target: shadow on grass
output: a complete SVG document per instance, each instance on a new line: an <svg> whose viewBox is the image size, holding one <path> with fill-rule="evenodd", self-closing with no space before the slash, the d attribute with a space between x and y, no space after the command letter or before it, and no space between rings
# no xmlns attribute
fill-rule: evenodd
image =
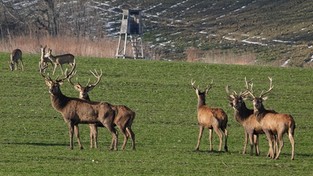
<svg viewBox="0 0 313 176"><path fill-rule="evenodd" d="M62 143L51 143L35 142L4 142L1 144L14 145L20 145L35 146L68 146L68 144Z"/></svg>
<svg viewBox="0 0 313 176"><path fill-rule="evenodd" d="M227 151L229 152L222 151L218 151L214 150L213 151L205 150L193 150L190 152L195 153L201 153L216 154L225 154L223 153L227 154L231 152Z"/></svg>

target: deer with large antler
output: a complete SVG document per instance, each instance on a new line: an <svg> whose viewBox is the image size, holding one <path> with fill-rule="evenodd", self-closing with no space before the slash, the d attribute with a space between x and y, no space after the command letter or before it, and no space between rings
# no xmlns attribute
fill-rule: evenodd
<svg viewBox="0 0 313 176"><path fill-rule="evenodd" d="M268 110L264 108L263 101L264 101L268 98L265 95L270 92L273 88L272 82L272 78L269 77L270 83L269 89L266 91L262 91L260 95L261 96L255 96L253 92L252 88L248 91L249 95L253 98L254 116L255 115L257 120L261 125L262 129L266 135L269 143L269 157L273 159L278 159L282 149L284 145L283 140L283 136L286 132L287 133L291 144L292 149L291 154L291 158L293 161L294 157L294 134L295 126L296 128L295 122L292 116L288 114L284 114L278 113L272 110ZM278 151L274 151L275 139L275 135L277 135Z"/></svg>
<svg viewBox="0 0 313 176"><path fill-rule="evenodd" d="M206 96L211 88L212 88L213 82L213 80L204 91L199 91L199 86L195 88L195 81L191 81L192 88L196 91L196 94L198 98L197 112L197 116L199 128L199 132L197 144L195 150L199 150L199 147L204 128L208 128L209 129L209 133L210 151L214 150L213 149L212 140L213 135L212 133L212 129L215 131L219 138L219 151L222 151L223 135L225 139L224 148L224 149L227 153L228 149L227 144L227 128L226 130L228 119L227 115L222 108L212 108L206 105L205 100Z"/></svg>
<svg viewBox="0 0 313 176"><path fill-rule="evenodd" d="M114 124L119 128L122 133L124 137L122 148L124 151L127 141L128 137L130 136L132 140L132 149L135 149L135 135L131 128L133 121L135 117L135 112L131 110L131 109L124 105L112 105L112 107L115 112ZM91 73L97 79L96 83L90 84L90 79L86 85L87 86L82 86L78 81L75 85L71 80L73 75L69 77L69 81L79 93L79 98L83 99L84 100L90 101L90 99L88 93L100 82L102 75L102 69L99 75L96 69L94 72L90 71ZM93 145L96 149L97 147L97 132L98 134L97 126L103 126L101 125L93 124L89 124L90 130L90 147L93 148Z"/></svg>
<svg viewBox="0 0 313 176"><path fill-rule="evenodd" d="M104 102L94 102L83 100L76 98L68 97L61 92L60 85L73 74L76 65L74 65L69 73L66 72L65 78L53 80L50 76L43 75L43 71L46 67L42 68L42 67L39 68L41 74L45 80L45 82L49 89L51 99L51 103L54 109L60 113L61 113L65 121L68 125L69 129L70 143L70 149L73 149L73 132L75 132L80 148L83 149L80 139L79 133L78 124L93 124L102 125L107 128L112 135L112 140L110 150L117 150L117 144L118 140L116 132L113 121L115 116L115 112L113 109L111 104Z"/></svg>
<svg viewBox="0 0 313 176"><path fill-rule="evenodd" d="M226 87L226 91L228 95L228 98L230 106L234 109L234 116L237 122L241 124L243 126L245 134L245 138L244 142L243 153L244 155L246 152L246 146L248 142L248 138L249 139L251 148L250 153L252 156L253 152L253 148L255 148L255 151L256 155L260 155L258 140L258 135L260 134L264 134L264 133L260 124L256 119L256 118L253 113L253 109L248 109L244 101L248 93L249 85L252 87L253 85L250 80L249 84L246 79L245 77L245 83L246 90L239 93L238 94L235 90L231 93L230 93L228 84Z"/></svg>

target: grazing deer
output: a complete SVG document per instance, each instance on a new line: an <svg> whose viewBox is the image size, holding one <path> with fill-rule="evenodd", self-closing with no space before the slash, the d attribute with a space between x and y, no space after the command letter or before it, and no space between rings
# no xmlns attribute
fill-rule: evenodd
<svg viewBox="0 0 313 176"><path fill-rule="evenodd" d="M248 138L249 138L251 150L250 151L250 155L254 154L253 153L253 148L255 147L256 156L260 154L258 140L258 135L260 134L264 134L264 133L260 124L256 119L256 118L253 113L253 109L248 109L244 101L245 98L247 94L247 91L240 92L239 94L235 91L234 90L231 94L228 87L230 86L226 86L226 91L228 95L228 98L230 106L234 109L234 116L237 122L241 124L243 126L245 134L243 153L244 155L246 152L246 146L248 142ZM248 83L245 78L246 85L246 89L250 89L247 87L249 87Z"/></svg>
<svg viewBox="0 0 313 176"><path fill-rule="evenodd" d="M47 46L45 45L43 48L42 44L40 47L41 55L39 63L39 68L42 68L47 66L49 62L51 65L53 65L53 62L47 57L45 57L46 52L45 51Z"/></svg>
<svg viewBox="0 0 313 176"><path fill-rule="evenodd" d="M81 145L80 139L78 125L82 123L89 124L100 124L107 128L112 135L112 140L110 150L117 150L117 144L118 140L116 131L114 127L114 121L115 113L112 108L111 104L104 102L95 102L87 101L76 98L68 97L63 94L60 89L60 85L64 82L64 80L69 78L75 69L76 65L74 64L71 71L66 74L65 78L53 80L50 77L43 74L43 70L44 68L40 68L40 72L45 80L45 82L49 89L51 99L51 103L54 109L60 113L61 113L65 121L68 125L69 129L70 143L70 149L73 149L73 132L74 130L78 141L78 143L81 149L83 148L82 143Z"/></svg>
<svg viewBox="0 0 313 176"><path fill-rule="evenodd" d="M288 134L292 149L291 154L291 159L294 160L294 138L295 122L292 116L288 114L284 114L278 113L272 110L268 110L264 108L263 101L264 101L268 98L264 96L273 89L272 82L272 78L269 77L270 83L269 89L266 92L262 91L259 97L255 96L253 93L252 87L248 92L251 96L253 98L254 114L261 125L263 130L267 137L269 144L269 154L270 158L277 159L278 159L284 144L283 141L283 136L285 133L289 133ZM275 139L275 135L277 135L278 149L277 153L274 149L275 148L273 145Z"/></svg>
<svg viewBox="0 0 313 176"><path fill-rule="evenodd" d="M132 149L135 150L135 135L132 130L131 128L133 121L135 117L135 112L126 106L122 105L114 105L112 106L115 112L114 124L118 126L124 137L123 145L122 146L122 150L124 150L127 142L128 137L130 136L132 140ZM90 99L88 93L99 83L102 76L102 69L100 74L99 75L95 69L95 72L89 71L91 72L93 76L97 78L97 81L93 84L89 84L90 81L88 81L87 86L82 86L78 81L76 85L71 81L72 77L72 76L69 77L69 81L79 93L79 98L89 101L90 101ZM93 148L93 143L95 147L96 149L97 147L97 126L101 126L102 125L93 124L89 124L90 130L90 147Z"/></svg>
<svg viewBox="0 0 313 176"><path fill-rule="evenodd" d="M197 115L198 122L199 128L199 134L197 144L195 150L199 150L199 147L204 128L208 128L209 129L209 133L210 151L214 150L213 149L212 142L212 129L215 131L219 138L219 150L220 152L222 148L223 136L225 136L225 142L224 149L227 153L228 149L227 144L227 128L226 130L228 119L227 115L222 108L212 108L207 106L205 102L205 98L208 93L208 91L212 88L213 80L204 91L200 91L198 87L197 89L195 86L195 82L191 80L191 84L193 88L196 92L197 98L198 96Z"/></svg>
<svg viewBox="0 0 313 176"><path fill-rule="evenodd" d="M22 51L19 49L14 49L10 55L10 57L9 66L11 71L19 69L18 68L19 61L21 64L22 70L24 70L24 67L22 59ZM16 68L15 66L16 64Z"/></svg>
<svg viewBox="0 0 313 176"><path fill-rule="evenodd" d="M60 66L62 73L63 75L64 73L63 68L63 64L68 64L72 66L72 68L75 63L75 60L74 55L70 54L66 54L54 56L52 54L52 49L48 49L48 51L45 55L44 57L45 57L49 58L54 65L53 74L54 76L55 71L58 66Z"/></svg>

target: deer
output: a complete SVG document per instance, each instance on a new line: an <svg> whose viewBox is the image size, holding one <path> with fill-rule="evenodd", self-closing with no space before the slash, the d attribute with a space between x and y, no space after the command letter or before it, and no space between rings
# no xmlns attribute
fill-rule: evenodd
<svg viewBox="0 0 313 176"><path fill-rule="evenodd" d="M42 68L48 65L49 62L52 66L53 64L53 62L47 57L45 57L46 52L45 51L47 47L47 45L44 46L44 48L41 44L40 47L41 55L39 63L39 68Z"/></svg>
<svg viewBox="0 0 313 176"><path fill-rule="evenodd" d="M230 106L233 108L234 112L234 117L237 122L244 128L245 137L244 142L243 152L241 153L245 154L246 152L246 148L249 138L251 150L250 151L250 155L253 155L253 149L255 146L255 152L257 156L260 154L259 148L258 137L259 139L259 134L264 134L264 133L261 126L256 119L256 118L253 113L253 109L249 109L246 105L244 100L246 99L247 95L247 90L249 89L249 83L251 87L254 85L250 82L248 83L245 77L245 82L246 90L239 93L235 92L234 90L231 94L229 90L229 85L226 86L226 93L227 93Z"/></svg>
<svg viewBox="0 0 313 176"><path fill-rule="evenodd" d="M221 108L212 108L205 104L206 97L213 84L213 79L212 81L205 89L204 91L199 90L199 86L195 88L195 81L191 80L191 85L192 87L195 91L198 99L197 110L197 117L199 128L199 133L197 143L195 150L198 151L199 149L200 143L204 128L208 128L209 129L209 133L210 151L213 151L212 138L213 138L212 129L213 129L218 136L219 138L219 149L217 150L222 151L223 135L225 138L224 149L227 153L228 149L227 144L227 125L228 119L227 115L223 109Z"/></svg>
<svg viewBox="0 0 313 176"><path fill-rule="evenodd" d="M52 72L53 76L55 72L57 67L60 66L62 73L63 75L64 73L63 68L63 64L68 64L73 67L73 66L75 63L75 59L74 55L70 54L56 55L57 56L52 55L52 49L49 48L47 53L46 53L44 57L48 58L54 65L53 74Z"/></svg>
<svg viewBox="0 0 313 176"><path fill-rule="evenodd" d="M11 71L19 69L18 68L19 62L21 63L21 67L23 71L24 69L24 67L22 59L22 52L21 50L17 48L18 49L15 49L11 52L10 57L9 66ZM15 66L16 64L16 68Z"/></svg>
<svg viewBox="0 0 313 176"><path fill-rule="evenodd" d="M113 108L115 112L114 124L117 126L122 133L124 137L123 145L122 146L122 150L125 150L125 147L129 136L131 137L132 141L132 149L135 150L135 135L131 128L133 122L135 117L135 112L131 110L131 109L124 105L112 105ZM79 98L85 100L90 101L90 98L88 94L100 81L102 76L102 69L99 75L96 69L93 73L90 69L91 74L97 79L95 83L91 84L90 83L90 79L86 85L87 86L82 86L78 81L76 84L72 82L72 78L76 73L76 72L70 76L68 80L74 87L79 93ZM98 132L97 127L102 125L93 124L89 124L90 130L90 148L94 148L93 147L97 148L97 134Z"/></svg>
<svg viewBox="0 0 313 176"><path fill-rule="evenodd" d="M113 109L111 104L107 102L98 102L88 101L77 98L69 97L65 95L61 92L60 86L63 84L64 80L68 79L73 73L76 65L74 64L70 72L65 74L65 77L60 79L51 79L51 77L44 74L43 71L46 67L40 67L40 73L49 89L51 104L54 109L62 115L64 120L67 124L69 129L70 145L70 149L73 149L73 133L74 131L80 148L83 149L83 147L80 140L78 124L93 124L102 125L108 129L112 136L112 142L111 140L110 150L117 150L117 144L118 140L116 131L114 127L114 123L115 112Z"/></svg>
<svg viewBox="0 0 313 176"><path fill-rule="evenodd" d="M264 96L272 91L273 87L272 82L272 78L268 77L270 82L268 90L261 92L260 96L255 96L252 87L248 92L252 99L254 110L254 114L257 120L261 125L264 132L268 140L269 146L269 157L273 159L278 159L280 155L282 149L284 145L283 138L284 133L288 133L289 140L291 144L291 160L294 160L295 145L294 138L294 133L296 125L293 117L289 114L279 113L273 110L268 110L264 107L263 103L268 97ZM275 134L277 137L277 149L275 150L275 146L272 145L275 143Z"/></svg>

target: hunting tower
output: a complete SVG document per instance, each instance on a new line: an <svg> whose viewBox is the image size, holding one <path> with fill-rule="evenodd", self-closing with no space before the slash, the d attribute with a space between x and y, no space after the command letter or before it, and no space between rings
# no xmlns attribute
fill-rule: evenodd
<svg viewBox="0 0 313 176"><path fill-rule="evenodd" d="M116 58L120 57L125 58L126 56L126 52L128 36L129 36L131 43L133 55L134 60L135 59L140 58L144 58L143 52L142 39L143 30L142 29L142 25L141 10L140 10L123 9L123 13L121 22L121 26L116 54Z"/></svg>

